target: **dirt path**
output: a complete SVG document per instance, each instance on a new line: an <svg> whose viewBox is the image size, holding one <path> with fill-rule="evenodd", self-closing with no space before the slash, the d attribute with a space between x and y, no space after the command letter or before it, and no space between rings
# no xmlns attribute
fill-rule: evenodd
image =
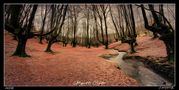
<svg viewBox="0 0 179 90"><path fill-rule="evenodd" d="M13 85L24 86L24 85L31 86L40 86L38 85L47 86L75 86L79 85L86 86L97 86L101 85L114 86L124 86L139 85L136 80L133 79L128 76L122 71L116 68L114 64L107 61L99 56L99 55L107 53L115 53L111 50L105 50L103 47L87 49L88 48L82 47L72 48L71 46L63 47L58 44L53 44L52 49L55 53L56 54L51 54L44 52L45 49L47 45L44 41L44 44L39 44L37 39L32 39L28 40L26 50L28 54L32 56L33 57L27 58L20 58L15 56L11 56L13 53L17 44L17 42L12 40L12 38L6 31L5 36L5 58L4 62L5 66L5 85L10 85L15 86Z"/></svg>
<svg viewBox="0 0 179 90"><path fill-rule="evenodd" d="M130 54L130 48L128 44L126 43L117 42L109 45L109 48L114 49L119 51L128 52L126 56L123 58L125 61L129 61L125 64L133 63L137 63L136 62L140 61L144 63L145 63L146 66L150 68L158 74L164 78L172 83L175 83L175 79L176 79L174 76L175 72L174 72L176 65L176 63L169 63L166 57L167 55L165 44L160 40L158 38L154 39L151 39L153 38L148 36L145 36L141 37L137 37L137 40L138 46L135 47L136 53ZM137 66L140 71L141 69L141 75L146 77L144 77L143 82L147 84L148 85L147 83L149 80L144 81L148 76L148 78L150 77L154 79L152 80L151 78L151 82L153 82L155 83L151 83L149 82L149 84L155 85L161 85L162 82L166 80L164 80L160 79L155 73L151 73L153 72L142 67L138 67L142 64L138 65ZM127 65L123 65L124 67L129 68ZM130 74L133 71L129 71ZM149 73L145 73L146 70ZM126 71L128 70L124 70L122 71ZM167 84L170 85L170 84L171 83ZM138 69L133 69L136 70ZM163 83L166 84L168 83ZM133 64L135 65L137 64ZM133 70L132 68L131 70Z"/></svg>
<svg viewBox="0 0 179 90"><path fill-rule="evenodd" d="M132 59L124 60L122 59L125 54L128 54L125 52L119 52L118 56L111 58L110 61L112 61L118 64L118 65L123 72L124 70L124 72L138 81L139 81L142 86L162 86L166 85L167 86L171 86L172 84L172 83L165 79L161 76L153 71L153 70L146 67L141 61Z"/></svg>

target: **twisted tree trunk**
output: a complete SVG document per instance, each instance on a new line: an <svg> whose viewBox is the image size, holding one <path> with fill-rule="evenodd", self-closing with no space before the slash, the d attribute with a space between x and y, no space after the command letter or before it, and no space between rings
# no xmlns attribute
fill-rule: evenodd
<svg viewBox="0 0 179 90"><path fill-rule="evenodd" d="M144 24L145 28L160 35L159 39L163 41L166 47L167 55L167 57L169 61L173 61L174 59L174 31L170 30L171 28L165 24L162 24L157 15L155 11L154 12L154 8L153 5L149 5L149 7L155 21L153 25L154 26L150 26L149 27L148 22L144 8L143 4L142 6L141 4L141 8L144 20Z"/></svg>

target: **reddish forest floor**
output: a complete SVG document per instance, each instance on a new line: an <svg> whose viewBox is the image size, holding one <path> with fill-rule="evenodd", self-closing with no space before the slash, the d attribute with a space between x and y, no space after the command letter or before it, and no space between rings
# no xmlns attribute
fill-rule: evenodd
<svg viewBox="0 0 179 90"><path fill-rule="evenodd" d="M154 57L166 57L167 55L166 51L165 47L166 48L163 42L164 41L159 40L158 38L154 39L152 37L146 36L140 36L142 37L137 37L137 40L138 46L135 47L136 53L130 54L128 55L130 56L134 56L149 57L147 56ZM130 52L130 48L128 44L126 43L121 44L120 42L118 42L110 44L109 48L111 48L115 49L119 51L125 51Z"/></svg>
<svg viewBox="0 0 179 90"><path fill-rule="evenodd" d="M37 86L41 85L52 86L79 86L77 85L86 86L97 86L101 85L106 86L136 86L141 85L134 79L133 79L127 75L116 66L116 64L112 63L105 59L99 56L106 54L116 54L113 49L117 49L119 51L125 51L129 52L130 48L128 44L124 43L122 44L119 42L113 43L109 45L109 48L113 48L107 50L102 46L95 48L93 47L89 49L85 47L78 47L74 48L69 45L66 47L64 47L58 43L53 44L52 49L55 53L51 54L51 53L44 52L47 46L47 43L43 42L43 44L39 44L37 39L33 38L28 40L27 44L26 49L27 54L31 55L31 57L23 58L12 55L15 50L17 43L15 40L12 40L12 36L9 33L5 32L5 70L5 85L18 85L22 86L26 85L29 86L33 85ZM164 43L158 39L152 39L152 37L143 36L137 38L138 46L135 47L136 53L132 54L128 54L128 56L155 57L155 58L166 57L166 52Z"/></svg>
<svg viewBox="0 0 179 90"><path fill-rule="evenodd" d="M130 48L128 44L126 43L122 43L118 42L110 44L109 47L110 48L120 51L124 51L129 53L127 55L123 57L123 60L133 60L142 61L147 67L151 68L156 72L168 80L172 82L174 82L175 62L175 61L170 63L167 59L167 55L166 48L164 42L158 39L159 38L153 39L152 37L146 36L140 36L142 37L137 37L137 40L138 46L135 47L136 53L131 54L130 52Z"/></svg>
<svg viewBox="0 0 179 90"><path fill-rule="evenodd" d="M122 71L116 67L116 65L110 62L109 62L103 58L99 57L99 55L104 54L114 53L111 49L107 50L103 47L95 48L88 49L84 47L79 47L73 48L69 45L66 47L62 47L62 45L57 44L57 43L52 46L52 50L56 53L52 54L49 53L45 52L44 52L47 46L47 45L44 41L44 44L39 44L37 39L29 39L27 43L26 50L27 54L31 55L32 57L23 58L15 56L11 56L15 50L17 43L15 40L12 40L12 36L9 33L5 32L5 58L4 62L5 66L5 85L12 86L16 85L23 86L32 86L30 85L37 86L41 85L44 86L75 86L79 85L90 86L97 86L101 85L114 86L126 86L139 85L139 83L138 82L127 75Z"/></svg>

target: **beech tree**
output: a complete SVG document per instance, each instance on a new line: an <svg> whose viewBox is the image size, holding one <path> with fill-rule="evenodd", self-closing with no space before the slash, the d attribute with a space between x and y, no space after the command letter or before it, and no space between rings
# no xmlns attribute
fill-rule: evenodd
<svg viewBox="0 0 179 90"><path fill-rule="evenodd" d="M99 26L97 19L97 6L96 5L92 5L93 16L94 20L95 23L93 24L95 24L93 28L94 29L96 38L98 42L102 43L104 42L100 41L99 37L98 24Z"/></svg>
<svg viewBox="0 0 179 90"><path fill-rule="evenodd" d="M93 5L93 7L92 7L94 11L95 22L97 23L97 19L96 14L97 12L97 15L100 21L100 25L101 33L102 41L100 41L100 40L98 36L97 37L99 42L100 42L104 45L105 45L105 48L108 49L108 43L109 45L108 38L108 30L107 21L107 17L109 10L109 5L102 5L96 6L98 5ZM99 33L96 29L97 36L99 34ZM104 35L104 31L105 29L105 38ZM104 24L104 28L103 27Z"/></svg>
<svg viewBox="0 0 179 90"><path fill-rule="evenodd" d="M35 15L38 5L28 5L24 4L26 5L8 5L4 8L8 7L9 9L10 10L5 13L7 13L7 17L5 17L5 30L6 30L11 33L15 36L16 36L18 43L17 47L14 53L13 54L14 56L25 57L30 57L30 55L26 54L25 47L26 47L26 43L28 39L33 37L36 36L44 36L49 34L53 32L54 30L51 31L44 34L39 34L39 32L33 32L33 27L34 27L33 23Z"/></svg>
<svg viewBox="0 0 179 90"><path fill-rule="evenodd" d="M86 38L87 42L87 48L90 48L90 44L89 31L89 7L87 5L85 6L87 10L86 20L86 24L87 28L86 26L87 36L87 40Z"/></svg>
<svg viewBox="0 0 179 90"><path fill-rule="evenodd" d="M61 41L60 37L62 29L65 19L66 14L68 7L68 5L51 5L51 24L50 29L54 29L55 30L54 32L50 34L48 43L47 47L45 51L48 52L53 52L51 49L52 44L56 42L64 42L62 41Z"/></svg>
<svg viewBox="0 0 179 90"><path fill-rule="evenodd" d="M116 40L119 40L120 36L119 31L119 29L116 22L115 21L111 8L111 7L110 5L109 10L110 14L113 24L114 25L117 36L117 39L115 36ZM119 12L118 11L118 13L119 13ZM118 17L118 19L119 19L119 18Z"/></svg>
<svg viewBox="0 0 179 90"><path fill-rule="evenodd" d="M125 19L126 35L123 41L121 42L125 42L129 44L131 48L131 53L137 52L134 50L134 46L137 45L136 41L137 33L136 35L135 24L134 17L132 7L132 5L125 5L127 6L123 5L121 7L123 11L123 15Z"/></svg>
<svg viewBox="0 0 179 90"><path fill-rule="evenodd" d="M76 47L77 43L77 39L76 34L78 27L77 28L78 24L78 18L80 11L80 7L75 5L70 5L69 9L71 18L71 22L73 31L73 38L71 42L71 45L74 47Z"/></svg>
<svg viewBox="0 0 179 90"><path fill-rule="evenodd" d="M44 32L44 28L46 24L46 21L47 15L49 11L49 9L47 5L45 5L45 13L43 17L43 14L42 14L44 11L43 9L44 7L41 7L41 11L42 23L40 35L41 34L45 33ZM39 43L42 44L43 36L39 36Z"/></svg>
<svg viewBox="0 0 179 90"><path fill-rule="evenodd" d="M167 55L169 56L167 56L169 61L175 60L174 59L174 30L171 25L169 21L167 19L163 14L164 13L162 13L155 11L154 6L149 4L148 7L149 5L149 9L145 8L144 5L140 5L141 8L144 21L144 25L146 29L150 30L151 32L156 33L160 35L159 38L159 39L163 41L166 47ZM153 26L149 26L147 17L145 11L146 10L150 10L154 19L154 23L151 25ZM163 21L159 19L159 16L163 18L163 20L167 23L161 22Z"/></svg>
<svg viewBox="0 0 179 90"><path fill-rule="evenodd" d="M102 15L104 20L105 31L106 39L104 45L105 43L105 48L108 49L109 42L108 41L108 33L107 20L107 16L109 9L108 10L109 6L110 5L100 5L101 11L102 11Z"/></svg>
<svg viewBox="0 0 179 90"><path fill-rule="evenodd" d="M33 37L34 35L31 31L33 24L34 17L37 9L37 5L30 6L22 5L10 5L9 8L10 11L7 11L8 17L5 18L5 30L6 30L11 33L15 36L17 37L18 44L16 49L13 55L16 56L24 57L28 57L30 55L27 55L25 51L26 43L28 39ZM30 11L26 13L24 13L29 7Z"/></svg>

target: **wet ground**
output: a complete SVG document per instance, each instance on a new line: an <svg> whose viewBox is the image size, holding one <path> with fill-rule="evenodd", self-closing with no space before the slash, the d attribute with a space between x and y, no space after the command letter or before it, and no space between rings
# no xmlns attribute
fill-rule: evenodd
<svg viewBox="0 0 179 90"><path fill-rule="evenodd" d="M135 60L129 59L131 60L123 60L122 57L127 53L125 52L119 52L119 55L115 57L110 58L110 61L117 63L117 64L121 70L125 72L128 75L135 79L140 83L142 84L140 85L149 86L170 86L173 84L171 83L158 74L156 73L151 69L146 67L143 63L144 62L142 62Z"/></svg>

